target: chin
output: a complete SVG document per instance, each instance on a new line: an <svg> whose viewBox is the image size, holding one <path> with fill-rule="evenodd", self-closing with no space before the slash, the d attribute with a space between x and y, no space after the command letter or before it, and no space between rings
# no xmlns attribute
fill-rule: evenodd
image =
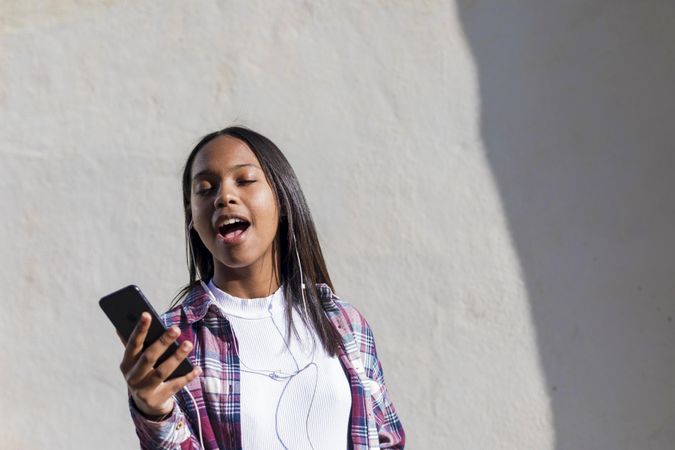
<svg viewBox="0 0 675 450"><path fill-rule="evenodd" d="M254 255L234 255L231 253L227 255L218 255L221 256L217 258L218 262L226 269L243 269L254 265L262 260L262 254L258 258Z"/></svg>

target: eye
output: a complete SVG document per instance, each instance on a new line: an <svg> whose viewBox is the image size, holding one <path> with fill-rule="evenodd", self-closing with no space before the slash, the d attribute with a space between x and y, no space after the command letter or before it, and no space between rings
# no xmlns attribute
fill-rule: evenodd
<svg viewBox="0 0 675 450"><path fill-rule="evenodd" d="M241 179L237 180L237 184L241 186L243 186L251 184L256 182L258 180L248 178L246 179Z"/></svg>
<svg viewBox="0 0 675 450"><path fill-rule="evenodd" d="M205 195L209 193L209 192L213 190L213 186L210 183L206 182L199 182L194 188L194 193L197 195Z"/></svg>

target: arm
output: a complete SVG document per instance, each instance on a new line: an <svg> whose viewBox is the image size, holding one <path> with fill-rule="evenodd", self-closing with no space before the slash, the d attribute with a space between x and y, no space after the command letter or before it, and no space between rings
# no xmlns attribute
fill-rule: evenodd
<svg viewBox="0 0 675 450"><path fill-rule="evenodd" d="M130 399L130 408L142 449L202 449L196 440L191 438L194 434L186 417L176 400L178 392L201 373L201 369L197 366L189 374L169 380L169 376L187 356L193 346L191 342L185 340L168 359L155 368L154 365L167 348L176 340L180 333L179 327L171 326L161 337L144 350L143 343L150 324L151 316L144 312L125 346L125 352L120 367L127 383ZM158 417L162 420L154 421L147 417Z"/></svg>
<svg viewBox="0 0 675 450"><path fill-rule="evenodd" d="M129 402L130 412L142 450L202 450L198 437L193 430L190 421L177 402L170 414L159 421L152 420L146 417L136 406L131 396Z"/></svg>
<svg viewBox="0 0 675 450"><path fill-rule="evenodd" d="M359 343L367 377L371 380L370 388L374 414L377 426L380 448L403 449L405 444L405 433L389 395L384 379L382 367L377 355L374 337L371 329L364 317L359 312L360 320L360 330L354 329L355 334Z"/></svg>

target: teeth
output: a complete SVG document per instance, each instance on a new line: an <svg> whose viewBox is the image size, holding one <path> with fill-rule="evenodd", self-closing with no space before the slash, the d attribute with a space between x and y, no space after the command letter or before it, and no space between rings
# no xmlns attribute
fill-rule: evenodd
<svg viewBox="0 0 675 450"><path fill-rule="evenodd" d="M245 222L241 219L237 218L231 218L227 220L221 225L228 225L239 222Z"/></svg>

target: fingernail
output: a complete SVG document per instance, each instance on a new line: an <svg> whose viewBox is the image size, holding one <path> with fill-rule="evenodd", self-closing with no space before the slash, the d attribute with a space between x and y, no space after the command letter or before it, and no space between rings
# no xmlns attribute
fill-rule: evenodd
<svg viewBox="0 0 675 450"><path fill-rule="evenodd" d="M179 330L177 327L173 326L171 326L169 330L169 333L171 337L173 337L178 336L179 332Z"/></svg>
<svg viewBox="0 0 675 450"><path fill-rule="evenodd" d="M192 346L190 342L186 341L182 343L182 348L187 351L188 350L190 350Z"/></svg>

